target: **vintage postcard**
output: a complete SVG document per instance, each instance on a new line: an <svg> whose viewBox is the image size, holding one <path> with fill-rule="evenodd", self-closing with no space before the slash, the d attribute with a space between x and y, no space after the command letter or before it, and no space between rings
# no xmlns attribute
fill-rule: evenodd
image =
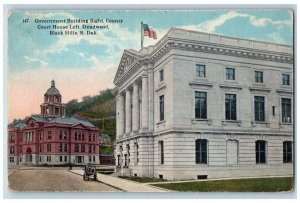
<svg viewBox="0 0 300 203"><path fill-rule="evenodd" d="M10 10L8 18L8 108L7 145L8 187L11 192L222 192L292 192L294 187L294 35L294 11L286 9L235 9L199 10Z"/></svg>

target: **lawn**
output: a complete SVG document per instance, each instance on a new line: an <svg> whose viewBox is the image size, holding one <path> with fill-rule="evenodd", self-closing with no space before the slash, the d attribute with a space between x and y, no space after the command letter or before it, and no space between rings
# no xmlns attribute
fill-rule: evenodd
<svg viewBox="0 0 300 203"><path fill-rule="evenodd" d="M141 183L157 182L161 182L166 180L157 179L155 178L143 177L135 177L123 176L119 176L119 178L123 178L124 179L133 181Z"/></svg>
<svg viewBox="0 0 300 203"><path fill-rule="evenodd" d="M268 192L289 191L293 191L293 178L289 177L285 177L283 178L267 178L243 179L229 180L207 181L188 182L178 183L172 183L152 184L153 186L160 187L176 191L185 192L189 191L194 192Z"/></svg>

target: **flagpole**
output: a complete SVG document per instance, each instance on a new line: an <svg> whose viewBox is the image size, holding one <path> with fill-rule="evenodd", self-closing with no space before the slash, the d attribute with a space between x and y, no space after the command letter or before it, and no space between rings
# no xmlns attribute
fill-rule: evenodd
<svg viewBox="0 0 300 203"><path fill-rule="evenodd" d="M143 22L141 22L141 50L143 47L143 41L144 37L143 28Z"/></svg>

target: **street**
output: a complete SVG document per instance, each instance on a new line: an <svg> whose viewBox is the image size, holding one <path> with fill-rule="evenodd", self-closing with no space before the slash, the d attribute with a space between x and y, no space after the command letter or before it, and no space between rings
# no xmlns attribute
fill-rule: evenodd
<svg viewBox="0 0 300 203"><path fill-rule="evenodd" d="M84 181L82 176L70 172L65 168L54 168L40 167L36 168L30 167L19 168L9 169L8 175L9 189L12 191L17 191L21 192L26 191L38 191L61 192L66 192L70 191L79 192L121 192L120 190L97 181Z"/></svg>

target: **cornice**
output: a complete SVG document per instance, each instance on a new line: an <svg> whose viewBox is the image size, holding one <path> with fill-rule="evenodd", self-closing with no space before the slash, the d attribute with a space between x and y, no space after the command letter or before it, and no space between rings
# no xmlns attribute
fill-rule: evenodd
<svg viewBox="0 0 300 203"><path fill-rule="evenodd" d="M129 50L125 50L121 59L118 70L115 77L114 82L117 86L125 81L140 67L145 64L154 63L164 56L168 52L173 49L207 53L221 55L251 59L267 61L272 61L282 63L293 64L293 54L285 52L279 52L256 48L250 47L249 48L235 45L221 44L215 43L208 41L209 42L187 39L170 37L166 34L156 45L144 48L138 52L140 55L134 53ZM257 42L251 42L254 43L259 43Z"/></svg>

